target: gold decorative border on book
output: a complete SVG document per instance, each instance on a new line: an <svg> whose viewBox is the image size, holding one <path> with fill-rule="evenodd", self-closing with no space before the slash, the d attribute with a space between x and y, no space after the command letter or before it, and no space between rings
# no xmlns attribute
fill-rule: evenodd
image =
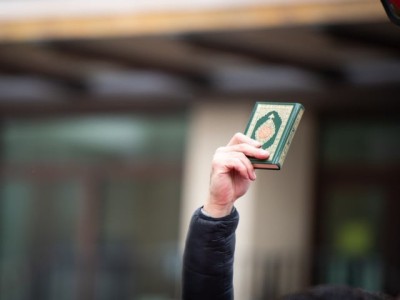
<svg viewBox="0 0 400 300"><path fill-rule="evenodd" d="M294 123L290 133L287 140L286 144L281 154L281 156L279 162L279 163L282 168L282 165L285 159L294 136L301 119L304 112L304 109L300 109L300 110L297 115Z"/></svg>

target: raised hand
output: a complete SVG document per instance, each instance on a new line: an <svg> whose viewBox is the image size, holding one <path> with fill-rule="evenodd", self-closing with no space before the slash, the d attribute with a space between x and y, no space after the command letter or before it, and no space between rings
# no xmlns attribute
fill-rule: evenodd
<svg viewBox="0 0 400 300"><path fill-rule="evenodd" d="M226 146L218 148L213 156L210 180L210 185L209 196L204 205L203 209L210 215L215 218L223 217L229 214L232 210L235 201L246 193L252 181L256 179L255 171L248 157L254 157L260 159L268 159L269 153L261 148L260 143L240 133L236 133Z"/></svg>

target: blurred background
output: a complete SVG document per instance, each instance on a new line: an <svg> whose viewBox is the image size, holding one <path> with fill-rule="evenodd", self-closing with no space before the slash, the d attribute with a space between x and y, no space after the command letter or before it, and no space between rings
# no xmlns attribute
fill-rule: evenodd
<svg viewBox="0 0 400 300"><path fill-rule="evenodd" d="M237 248L235 264L235 299L267 299L322 283L356 286L393 295L400 294L400 150L400 29L389 22L379 0L295 0L133 1L0 0L0 299L15 300L64 299L89 300L118 299L163 300L180 298L181 262L183 244L191 213L204 202L207 192L210 162L214 150L227 142L236 131L243 131L255 101L302 102L306 110L282 171L257 171L258 179L249 192L238 204L241 220L237 235Z"/></svg>

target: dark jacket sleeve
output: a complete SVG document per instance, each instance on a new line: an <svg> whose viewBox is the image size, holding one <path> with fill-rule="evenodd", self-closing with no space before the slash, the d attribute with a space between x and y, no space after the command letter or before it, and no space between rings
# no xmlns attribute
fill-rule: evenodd
<svg viewBox="0 0 400 300"><path fill-rule="evenodd" d="M212 218L204 215L199 208L194 214L191 221L186 241L183 263L183 285L182 296L183 300L233 300L233 267L235 244L235 232L240 217L235 209L229 216L221 218Z"/></svg>

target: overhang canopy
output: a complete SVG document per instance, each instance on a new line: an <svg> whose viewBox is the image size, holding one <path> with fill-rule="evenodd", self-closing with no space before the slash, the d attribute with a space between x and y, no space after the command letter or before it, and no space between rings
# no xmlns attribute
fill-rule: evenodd
<svg viewBox="0 0 400 300"><path fill-rule="evenodd" d="M0 41L46 40L52 39L89 38L100 38L116 36L127 36L173 34L185 32L215 31L239 29L250 29L283 26L318 24L337 22L355 22L383 20L386 16L380 2L375 0L245 0L225 1L227 0L203 1L198 0L190 1L179 0L133 1L118 0L114 1L64 0L57 1L47 0L37 0L33 1L23 0L2 0L0 4Z"/></svg>

